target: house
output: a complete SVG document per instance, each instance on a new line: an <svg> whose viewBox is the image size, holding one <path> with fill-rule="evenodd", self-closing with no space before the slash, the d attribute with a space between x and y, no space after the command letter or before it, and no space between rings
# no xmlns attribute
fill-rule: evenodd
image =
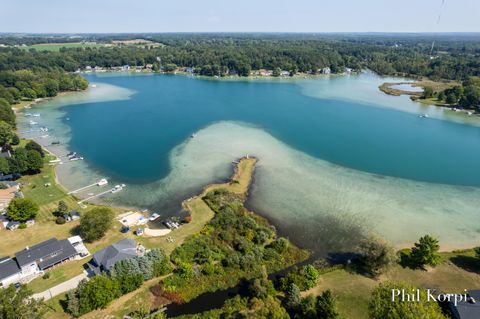
<svg viewBox="0 0 480 319"><path fill-rule="evenodd" d="M290 72L288 71L281 71L280 74L280 76L285 76L283 77L290 76Z"/></svg>
<svg viewBox="0 0 480 319"><path fill-rule="evenodd" d="M82 240L79 236L74 236L67 239L59 240L52 238L31 247L27 247L23 250L16 253L14 258L7 257L0 260L0 286L4 287L16 282L24 283L28 282L42 274L48 269L69 260L83 258L89 254Z"/></svg>
<svg viewBox="0 0 480 319"><path fill-rule="evenodd" d="M452 311L453 319L476 319L480 318L480 290L470 290L467 294L467 300L458 302L456 306L453 302L449 304Z"/></svg>
<svg viewBox="0 0 480 319"><path fill-rule="evenodd" d="M325 67L323 68L318 70L320 73L325 74L331 74L331 70L330 67Z"/></svg>
<svg viewBox="0 0 480 319"><path fill-rule="evenodd" d="M19 267L16 261L9 257L0 258L0 287L6 287L10 285L10 284L14 284L21 281L21 272Z"/></svg>
<svg viewBox="0 0 480 319"><path fill-rule="evenodd" d="M55 237L30 247L27 247L23 250L15 254L15 258L21 270L24 277L31 276L36 276L42 273L46 270L56 265L75 258L78 254L78 253L71 243L67 239L58 241Z"/></svg>
<svg viewBox="0 0 480 319"><path fill-rule="evenodd" d="M111 267L118 261L130 259L135 257L143 255L143 247L139 245L133 240L129 238L125 238L116 243L109 246L104 249L97 252L93 255L92 260L87 264L91 272L96 275L101 273L110 271Z"/></svg>

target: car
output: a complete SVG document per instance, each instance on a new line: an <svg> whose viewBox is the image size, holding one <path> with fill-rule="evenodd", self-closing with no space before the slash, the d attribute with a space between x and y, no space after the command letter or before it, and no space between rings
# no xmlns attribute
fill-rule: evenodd
<svg viewBox="0 0 480 319"><path fill-rule="evenodd" d="M123 227L119 230L123 233L128 233L130 231L130 227L126 226L121 226Z"/></svg>
<svg viewBox="0 0 480 319"><path fill-rule="evenodd" d="M22 286L21 283L18 282L14 284L14 286L17 290L18 289Z"/></svg>

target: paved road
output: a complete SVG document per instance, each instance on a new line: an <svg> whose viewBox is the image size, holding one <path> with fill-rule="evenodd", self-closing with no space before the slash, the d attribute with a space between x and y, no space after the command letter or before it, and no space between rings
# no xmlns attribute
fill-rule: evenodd
<svg viewBox="0 0 480 319"><path fill-rule="evenodd" d="M39 293L33 295L33 298L38 299L43 298L44 300L48 300L60 294L64 293L68 291L76 288L81 280L87 278L87 274L88 273L84 272L82 274L77 276L47 290L43 292Z"/></svg>

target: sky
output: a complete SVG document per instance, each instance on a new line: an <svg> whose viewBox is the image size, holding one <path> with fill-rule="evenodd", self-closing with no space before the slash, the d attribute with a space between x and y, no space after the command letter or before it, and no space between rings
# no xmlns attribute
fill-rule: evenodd
<svg viewBox="0 0 480 319"><path fill-rule="evenodd" d="M146 0L0 0L0 32L45 33L107 33L130 32L480 32L480 0L280 0Z"/></svg>

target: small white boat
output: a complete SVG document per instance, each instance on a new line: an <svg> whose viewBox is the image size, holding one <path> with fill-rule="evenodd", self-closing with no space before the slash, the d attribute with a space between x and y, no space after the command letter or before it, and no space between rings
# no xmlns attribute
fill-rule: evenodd
<svg viewBox="0 0 480 319"><path fill-rule="evenodd" d="M99 186L103 186L108 184L108 180L104 178L100 180L97 184Z"/></svg>
<svg viewBox="0 0 480 319"><path fill-rule="evenodd" d="M155 213L151 215L149 219L149 221L154 221L160 217L160 215L156 213Z"/></svg>
<svg viewBox="0 0 480 319"><path fill-rule="evenodd" d="M115 185L115 186L111 191L111 193L115 193L120 191L124 188L120 185Z"/></svg>
<svg viewBox="0 0 480 319"><path fill-rule="evenodd" d="M41 127L40 130L44 132L48 132L50 130L46 127Z"/></svg>
<svg viewBox="0 0 480 319"><path fill-rule="evenodd" d="M28 116L32 116L32 114L30 113L26 113L23 115Z"/></svg>
<svg viewBox="0 0 480 319"><path fill-rule="evenodd" d="M428 118L429 117L428 114L423 114L418 117L422 118Z"/></svg>
<svg viewBox="0 0 480 319"><path fill-rule="evenodd" d="M36 125L39 123L32 120L30 120L29 123L31 125Z"/></svg>
<svg viewBox="0 0 480 319"><path fill-rule="evenodd" d="M195 138L197 135L198 134L194 133L191 135L191 138Z"/></svg>
<svg viewBox="0 0 480 319"><path fill-rule="evenodd" d="M70 160L71 161L83 160L84 158L80 156L73 156L75 157L71 157Z"/></svg>
<svg viewBox="0 0 480 319"><path fill-rule="evenodd" d="M39 113L35 113L31 115L34 117L40 117L40 114Z"/></svg>

